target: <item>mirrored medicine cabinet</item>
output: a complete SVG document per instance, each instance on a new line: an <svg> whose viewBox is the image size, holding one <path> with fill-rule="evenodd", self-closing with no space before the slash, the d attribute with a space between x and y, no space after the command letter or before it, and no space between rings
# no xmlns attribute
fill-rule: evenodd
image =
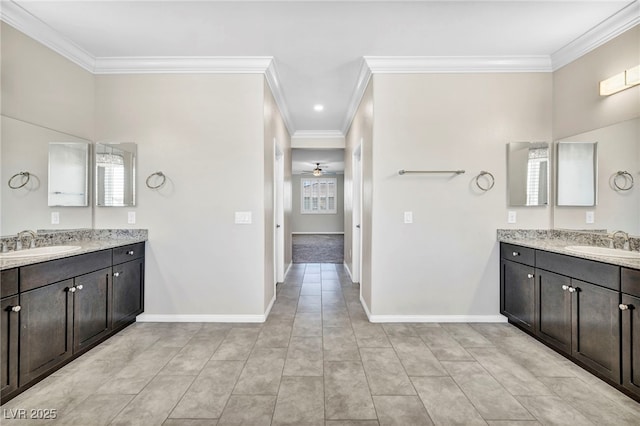
<svg viewBox="0 0 640 426"><path fill-rule="evenodd" d="M507 145L508 206L543 206L548 204L549 194L549 144L545 142L512 142Z"/></svg>
<svg viewBox="0 0 640 426"><path fill-rule="evenodd" d="M579 142L559 141L557 144L557 169L556 176L557 198L557 206L595 206L597 199L597 175L598 167L597 142Z"/></svg>
<svg viewBox="0 0 640 426"><path fill-rule="evenodd" d="M88 206L89 200L88 192L89 186L89 157L90 145L86 142L50 142L49 147L48 178L48 206L83 207Z"/></svg>
<svg viewBox="0 0 640 426"><path fill-rule="evenodd" d="M108 207L112 207L135 206L136 198L136 189L135 185L136 175L136 163L137 151L136 144L129 142L125 143L95 143L95 176L96 188L95 197L97 206Z"/></svg>

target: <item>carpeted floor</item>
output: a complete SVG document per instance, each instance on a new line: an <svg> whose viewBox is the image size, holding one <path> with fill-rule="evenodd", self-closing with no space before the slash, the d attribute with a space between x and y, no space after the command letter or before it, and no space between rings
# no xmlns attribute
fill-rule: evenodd
<svg viewBox="0 0 640 426"><path fill-rule="evenodd" d="M344 235L340 234L294 234L292 237L293 251L292 250L293 263L343 263L344 257Z"/></svg>

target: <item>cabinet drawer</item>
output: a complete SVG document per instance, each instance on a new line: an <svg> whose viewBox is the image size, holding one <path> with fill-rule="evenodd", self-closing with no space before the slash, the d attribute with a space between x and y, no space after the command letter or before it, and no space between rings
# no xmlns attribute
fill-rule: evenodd
<svg viewBox="0 0 640 426"><path fill-rule="evenodd" d="M145 253L145 244L145 242L138 243L125 246L119 247L113 249L113 265L118 264L143 257Z"/></svg>
<svg viewBox="0 0 640 426"><path fill-rule="evenodd" d="M640 270L635 270L624 268L622 268L622 275L621 292L629 294L640 298Z"/></svg>
<svg viewBox="0 0 640 426"><path fill-rule="evenodd" d="M18 293L18 269L16 268L1 271L0 282L0 298L2 298L13 295Z"/></svg>
<svg viewBox="0 0 640 426"><path fill-rule="evenodd" d="M20 282L21 291L25 291L67 279L77 276L82 275L111 266L111 250L101 250L103 251L94 252L76 256L30 265L20 268Z"/></svg>
<svg viewBox="0 0 640 426"><path fill-rule="evenodd" d="M531 266L535 265L535 249L505 243L501 243L501 257L505 259L520 263Z"/></svg>
<svg viewBox="0 0 640 426"><path fill-rule="evenodd" d="M614 290L620 291L620 267L613 265L565 255L538 250L536 254L536 267L587 282L595 284Z"/></svg>

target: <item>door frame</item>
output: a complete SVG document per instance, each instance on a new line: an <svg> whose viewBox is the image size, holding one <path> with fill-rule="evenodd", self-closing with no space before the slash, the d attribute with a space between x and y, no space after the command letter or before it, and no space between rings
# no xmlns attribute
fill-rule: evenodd
<svg viewBox="0 0 640 426"><path fill-rule="evenodd" d="M273 200L274 206L273 211L274 253L274 286L278 283L284 281L285 268L285 264L284 212L284 152L278 144L276 138L273 139L274 147L274 158L273 195Z"/></svg>
<svg viewBox="0 0 640 426"><path fill-rule="evenodd" d="M354 150L352 158L352 249L352 281L359 283L361 279L362 265L362 187L362 145L363 139L361 138L360 143Z"/></svg>

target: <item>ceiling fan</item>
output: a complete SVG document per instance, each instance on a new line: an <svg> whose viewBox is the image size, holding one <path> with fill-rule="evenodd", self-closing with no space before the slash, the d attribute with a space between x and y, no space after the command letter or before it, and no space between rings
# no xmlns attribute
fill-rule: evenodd
<svg viewBox="0 0 640 426"><path fill-rule="evenodd" d="M317 166L312 170L303 171L302 174L311 174L314 176L318 177L324 175L329 175L336 174L333 172L329 172L325 170L329 166L324 166L323 165L324 169L320 167L320 163L313 163Z"/></svg>

